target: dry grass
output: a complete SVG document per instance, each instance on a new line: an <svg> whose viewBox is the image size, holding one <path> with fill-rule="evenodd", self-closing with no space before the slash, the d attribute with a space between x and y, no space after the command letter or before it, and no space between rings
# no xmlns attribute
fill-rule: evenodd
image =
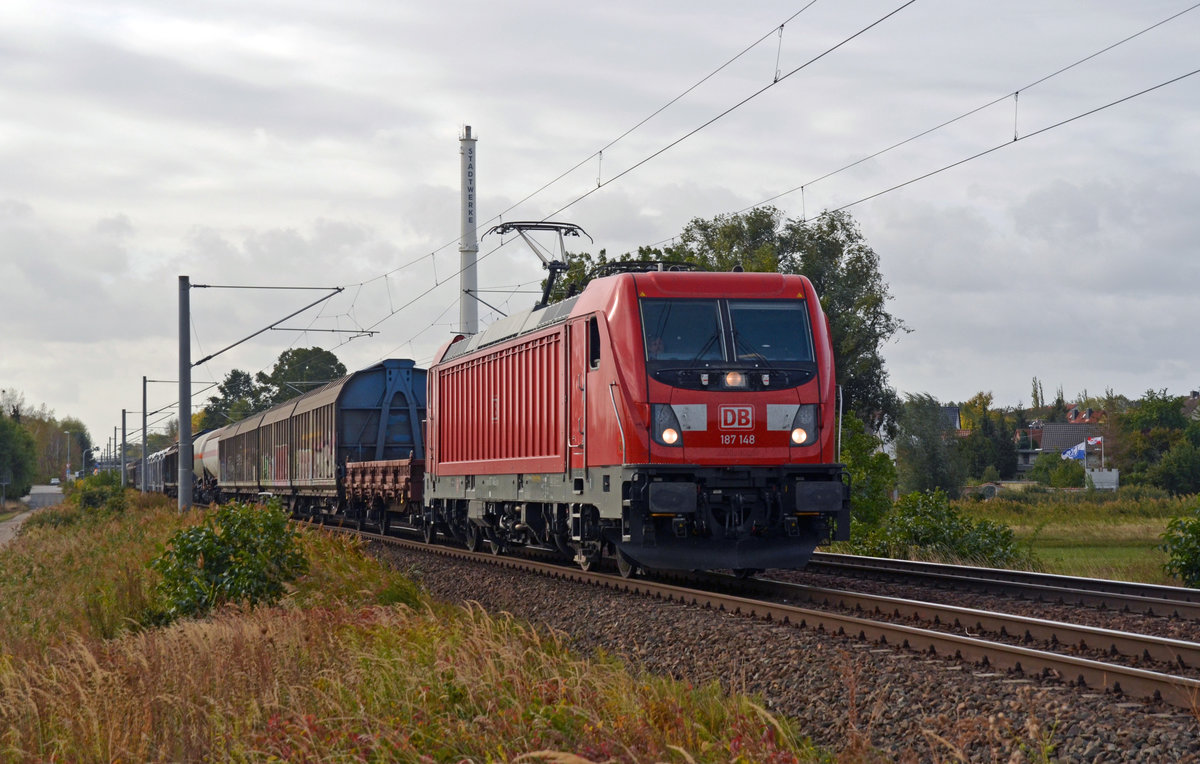
<svg viewBox="0 0 1200 764"><path fill-rule="evenodd" d="M538 751L569 751L595 761L796 761L805 750L787 728L749 700L725 697L717 687L690 690L670 681L631 677L616 664L576 659L561 639L475 609L449 614L431 607L420 610L397 606L356 609L274 609L243 613L226 611L214 619L134 634L103 644L75 640L51 650L50 662L11 658L0 665L0 757L19 760L128 761L270 760L511 761Z"/></svg>
<svg viewBox="0 0 1200 764"><path fill-rule="evenodd" d="M745 697L729 697L717 686L694 689L666 679L630 676L617 662L573 656L563 638L476 610L431 604L406 580L365 555L353 539L313 531L303 534L312 572L293 589L282 607L244 612L226 609L210 619L151 629L137 619L152 604L154 579L145 565L173 530L198 519L199 512L182 518L168 506L138 506L116 515L48 517L0 553L0 760L7 761L462 761L561 761L796 762L819 758L791 728Z"/></svg>

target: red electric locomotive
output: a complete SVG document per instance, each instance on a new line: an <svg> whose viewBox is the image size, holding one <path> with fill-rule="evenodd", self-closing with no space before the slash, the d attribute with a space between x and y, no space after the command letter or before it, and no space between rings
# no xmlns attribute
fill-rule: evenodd
<svg viewBox="0 0 1200 764"><path fill-rule="evenodd" d="M610 554L626 576L638 569L731 569L741 572L804 566L818 543L849 537L849 494L844 467L836 462L835 382L829 328L811 283L801 275L651 271L623 273L593 280L577 297L501 320L475 336L453 340L439 352L429 373L424 526L460 539L473 549L487 542L495 552L516 546L546 546L572 555L585 569Z"/></svg>

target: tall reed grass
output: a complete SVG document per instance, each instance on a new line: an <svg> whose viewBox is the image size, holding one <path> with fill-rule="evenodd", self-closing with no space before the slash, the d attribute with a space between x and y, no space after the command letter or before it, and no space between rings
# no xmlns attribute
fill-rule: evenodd
<svg viewBox="0 0 1200 764"><path fill-rule="evenodd" d="M154 629L140 622L155 589L148 563L173 531L198 519L199 511L183 517L166 505L141 505L132 496L124 512L45 517L0 553L0 761L112 761L566 761L795 762L820 758L787 722L772 717L751 699L724 694L718 685L692 689L673 680L634 676L615 661L573 655L563 635L535 629L504 616L432 603L411 582L364 554L354 539L307 530L303 535L311 571L290 590L282 605L248 611L225 608L211 617Z"/></svg>

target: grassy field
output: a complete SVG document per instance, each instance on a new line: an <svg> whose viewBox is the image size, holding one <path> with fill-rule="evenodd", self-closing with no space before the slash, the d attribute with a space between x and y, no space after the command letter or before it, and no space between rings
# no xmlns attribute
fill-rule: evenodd
<svg viewBox="0 0 1200 764"><path fill-rule="evenodd" d="M163 502L128 494L124 512L85 512L67 507L41 510L18 538L0 551L0 761L336 761L487 762L516 761L795 762L852 760L814 750L787 721L771 716L752 698L726 695L718 685L696 688L668 679L630 674L616 660L575 655L564 637L501 617L429 601L408 579L368 557L351 538L305 529L302 543L311 568L279 605L246 611L225 607L210 618L157 627L146 622L156 596L155 579L146 562L160 554L171 532L198 522L200 510L183 517Z"/></svg>
<svg viewBox="0 0 1200 764"><path fill-rule="evenodd" d="M984 502L964 501L957 504L969 517L991 519L1011 526L1021 542L1028 545L1046 572L1174 585L1180 584L1162 571L1166 556L1161 549L1162 535L1170 518L1183 514L1196 504L1196 497L1176 498L1130 491L1115 495L1078 493L1074 494L1036 493L1008 498L1004 492L994 499Z"/></svg>

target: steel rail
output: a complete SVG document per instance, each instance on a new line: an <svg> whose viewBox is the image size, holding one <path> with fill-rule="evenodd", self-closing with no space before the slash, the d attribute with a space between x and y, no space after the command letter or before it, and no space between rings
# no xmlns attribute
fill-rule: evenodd
<svg viewBox="0 0 1200 764"><path fill-rule="evenodd" d="M1200 602L1200 589L1185 587L1087 577L1079 577L1030 571L960 565L854 555L815 552L811 560L818 562L864 562L876 567L901 571L918 570L933 572L946 572L969 577L1003 580L1040 585L1085 589L1091 591L1124 594L1175 601Z"/></svg>
<svg viewBox="0 0 1200 764"><path fill-rule="evenodd" d="M913 563L909 561L842 555L815 554L804 570L815 573L835 573L865 577L888 575L918 580L924 584L942 584L959 588L967 587L996 593L1020 595L1043 601L1085 605L1157 616L1171 616L1200 621L1200 601L1169 597L1197 596L1195 591L1178 587L1166 587L1125 582L1107 582L1109 586L1097 585L1101 580L931 563Z"/></svg>
<svg viewBox="0 0 1200 764"><path fill-rule="evenodd" d="M600 586L617 591L751 617L970 662L991 668L1017 671L1027 675L1053 677L1068 684L1115 692L1144 699L1157 699L1188 710L1200 706L1200 680L980 639L901 624L771 602L640 579L626 579L619 576L518 557L490 554L435 544L431 545L392 536L363 533L366 538L419 551L464 560L483 561L520 571L534 571L556 579Z"/></svg>
<svg viewBox="0 0 1200 764"><path fill-rule="evenodd" d="M979 609L763 579L736 582L740 585L770 596L805 601L819 605L932 623L982 633L997 634L1005 637L1078 647L1191 668L1200 668L1200 643Z"/></svg>

